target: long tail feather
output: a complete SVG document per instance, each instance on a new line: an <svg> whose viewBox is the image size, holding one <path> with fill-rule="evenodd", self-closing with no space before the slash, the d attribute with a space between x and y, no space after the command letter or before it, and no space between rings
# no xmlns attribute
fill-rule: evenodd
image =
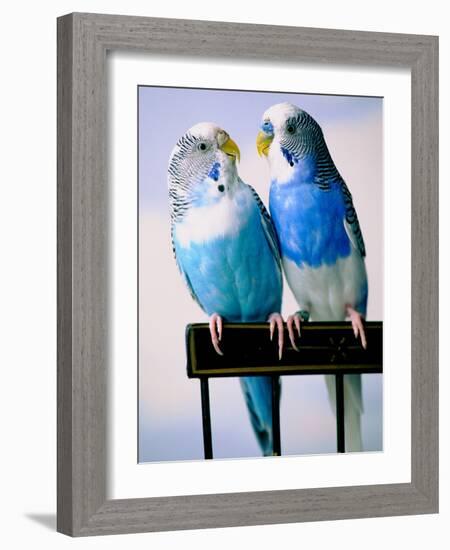
<svg viewBox="0 0 450 550"><path fill-rule="evenodd" d="M264 456L272 456L273 452L272 408L272 382L270 377L264 377L257 376L253 377L244 377L240 379L241 385L249 414L252 426L259 445Z"/></svg>

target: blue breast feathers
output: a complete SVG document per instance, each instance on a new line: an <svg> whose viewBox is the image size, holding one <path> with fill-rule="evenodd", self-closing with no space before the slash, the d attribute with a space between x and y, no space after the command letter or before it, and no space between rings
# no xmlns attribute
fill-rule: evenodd
<svg viewBox="0 0 450 550"><path fill-rule="evenodd" d="M178 262L188 279L196 298L207 314L217 313L229 321L240 322L265 321L270 313L281 309L282 280L280 270L270 248L263 230L258 206L254 203L246 221L235 234L216 237L206 242L191 242L186 246L181 246L177 238L175 225L174 238L175 250Z"/></svg>
<svg viewBox="0 0 450 550"><path fill-rule="evenodd" d="M344 201L340 187L338 183L332 183L328 191L321 190L315 184L296 181L291 183L280 184L272 182L270 193L270 211L280 242L282 256L293 261L300 266L304 264L314 267L334 264L337 259L348 256L351 251L351 244L344 227L345 209Z"/></svg>

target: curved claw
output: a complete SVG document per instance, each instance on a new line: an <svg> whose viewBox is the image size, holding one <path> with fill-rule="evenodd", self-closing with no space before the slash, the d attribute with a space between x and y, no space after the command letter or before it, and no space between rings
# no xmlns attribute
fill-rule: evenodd
<svg viewBox="0 0 450 550"><path fill-rule="evenodd" d="M301 319L300 314L296 313L289 316L286 322L290 341L293 348L297 351L299 350L295 342L294 324L297 331L299 337L301 337Z"/></svg>
<svg viewBox="0 0 450 550"><path fill-rule="evenodd" d="M219 346L219 343L222 337L222 331L223 325L222 318L218 314L214 313L210 318L209 322L209 326L211 337L212 344L217 354L222 356L224 355L222 351Z"/></svg>
<svg viewBox="0 0 450 550"><path fill-rule="evenodd" d="M355 338L360 338L363 349L367 349L367 341L364 328L362 315L352 308L353 307L348 306L347 311L351 321L354 334Z"/></svg>
<svg viewBox="0 0 450 550"><path fill-rule="evenodd" d="M269 316L268 321L270 324L269 328L270 330L270 340L272 340L274 335L275 327L276 325L278 332L278 350L279 360L281 360L283 351L284 339L284 332L283 319L279 313L273 313Z"/></svg>

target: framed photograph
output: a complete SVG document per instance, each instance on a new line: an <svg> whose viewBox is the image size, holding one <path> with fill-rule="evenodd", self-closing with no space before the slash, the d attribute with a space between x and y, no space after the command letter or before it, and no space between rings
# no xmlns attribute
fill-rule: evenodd
<svg viewBox="0 0 450 550"><path fill-rule="evenodd" d="M438 44L437 37L71 13L58 19L58 531L74 536L279 523L438 512L438 439L437 286Z"/></svg>

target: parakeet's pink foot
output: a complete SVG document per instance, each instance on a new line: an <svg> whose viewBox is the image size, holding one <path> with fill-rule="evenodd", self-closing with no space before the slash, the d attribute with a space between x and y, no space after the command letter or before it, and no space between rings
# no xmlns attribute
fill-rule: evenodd
<svg viewBox="0 0 450 550"><path fill-rule="evenodd" d="M219 355L223 356L223 353L219 347L219 343L222 337L222 331L223 325L222 318L216 313L211 315L209 322L209 326L211 337L212 344L215 350Z"/></svg>
<svg viewBox="0 0 450 550"><path fill-rule="evenodd" d="M297 351L299 351L295 341L294 325L300 338L301 334L301 323L302 319L300 313L298 312L288 316L286 323L288 331L290 341L293 348Z"/></svg>
<svg viewBox="0 0 450 550"><path fill-rule="evenodd" d="M350 306L347 306L347 313L350 319L355 337L356 338L360 337L362 346L365 349L367 349L367 341L364 328L363 321L363 316Z"/></svg>
<svg viewBox="0 0 450 550"><path fill-rule="evenodd" d="M279 360L281 360L283 351L284 337L284 332L283 319L279 313L273 313L268 317L268 321L270 324L270 340L272 340L274 335L275 327L277 327L278 333L278 342Z"/></svg>

